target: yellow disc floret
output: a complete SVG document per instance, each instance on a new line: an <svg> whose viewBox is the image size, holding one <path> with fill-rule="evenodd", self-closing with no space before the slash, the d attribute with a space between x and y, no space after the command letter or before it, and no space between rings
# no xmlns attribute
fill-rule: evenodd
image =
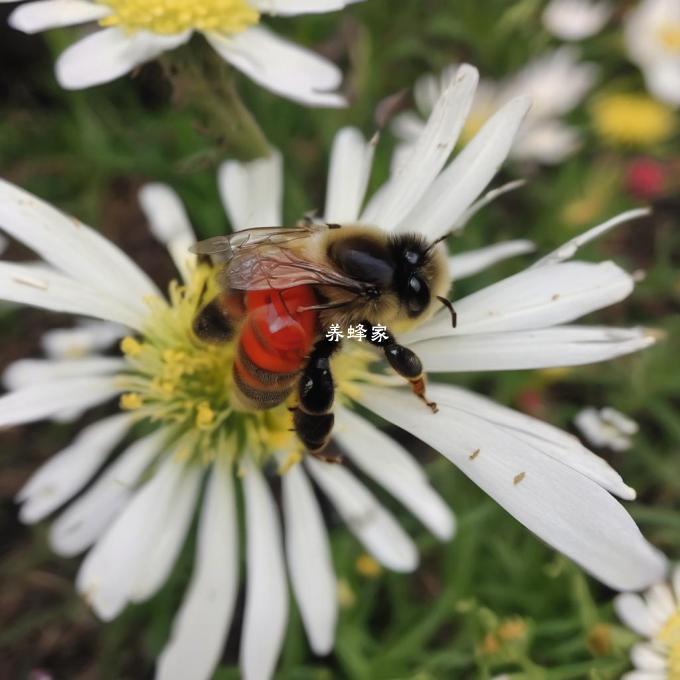
<svg viewBox="0 0 680 680"><path fill-rule="evenodd" d="M680 680L680 609L677 609L667 621L656 637L657 641L667 649L668 669L668 676L669 680Z"/></svg>
<svg viewBox="0 0 680 680"><path fill-rule="evenodd" d="M592 108L593 121L596 131L608 142L616 145L649 146L665 141L675 130L677 122L672 110L647 96L638 94L612 94L602 96L596 100Z"/></svg>
<svg viewBox="0 0 680 680"><path fill-rule="evenodd" d="M197 338L192 329L194 318L202 302L216 294L213 272L207 267L199 267L192 274L191 279L185 286L172 281L169 290L169 303L159 297L148 300L150 314L141 337L125 337L119 345L128 363L127 370L117 378L122 391L120 407L131 412L140 420L146 420L165 425L175 438L175 451L183 459L209 464L219 452L236 460L244 450L261 462L281 452L293 451L300 447L291 431L290 416L285 404L269 411L249 413L237 412L231 406L233 360L237 351L236 339L222 344L207 344Z"/></svg>
<svg viewBox="0 0 680 680"><path fill-rule="evenodd" d="M102 26L117 26L129 32L144 30L158 34L169 35L181 33L188 30L215 31L225 34L233 34L238 33L259 22L259 12L244 0L98 0L102 4L108 6L113 13L99 21Z"/></svg>
<svg viewBox="0 0 680 680"><path fill-rule="evenodd" d="M658 31L658 36L661 43L669 52L680 53L680 23L668 23L660 28Z"/></svg>

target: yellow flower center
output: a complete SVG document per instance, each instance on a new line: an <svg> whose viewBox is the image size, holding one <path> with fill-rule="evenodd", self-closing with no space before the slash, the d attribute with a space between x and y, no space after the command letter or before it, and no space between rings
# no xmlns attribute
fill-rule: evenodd
<svg viewBox="0 0 680 680"><path fill-rule="evenodd" d="M667 654L668 676L669 680L680 680L680 608L666 621L664 626L657 635L657 640L663 644L668 650Z"/></svg>
<svg viewBox="0 0 680 680"><path fill-rule="evenodd" d="M593 122L596 130L607 142L617 145L646 146L653 145L665 140L673 133L677 123L673 111L662 104L644 95L630 94L615 94L601 96L592 107Z"/></svg>
<svg viewBox="0 0 680 680"><path fill-rule="evenodd" d="M191 327L202 300L209 300L217 291L214 274L210 267L200 266L193 271L189 282L183 286L174 281L169 286L169 302L159 298L148 299L150 313L141 338L125 337L119 346L127 361L127 368L117 379L122 392L120 408L133 413L137 418L169 426L181 458L208 464L219 454L236 461L245 450L262 464L277 456L279 473L283 473L302 460L304 450L292 430L292 417L287 407L295 402L294 393L288 402L266 411L248 412L232 406L233 383L232 366L237 350L237 339L220 345L204 343L195 336ZM383 374L369 372L369 365L380 358L375 352L357 343L349 343L332 359L337 385L336 399L341 402L357 394L362 382L383 382L391 379Z"/></svg>
<svg viewBox="0 0 680 680"><path fill-rule="evenodd" d="M680 53L680 23L669 23L660 28L658 32L658 36L661 43L668 51Z"/></svg>
<svg viewBox="0 0 680 680"><path fill-rule="evenodd" d="M374 579L378 577L382 572L381 566L374 558L369 555L364 553L357 558L355 564L358 573L367 578Z"/></svg>
<svg viewBox="0 0 680 680"><path fill-rule="evenodd" d="M475 112L473 109L465 122L460 137L460 144L463 145L467 144L479 131L488 119L486 112Z"/></svg>
<svg viewBox="0 0 680 680"><path fill-rule="evenodd" d="M174 35L188 30L209 31L216 31L227 34L239 33L249 27L258 23L260 15L246 0L97 0L102 4L108 6L113 12L99 21L102 26L118 26L130 32L142 30L164 35Z"/></svg>

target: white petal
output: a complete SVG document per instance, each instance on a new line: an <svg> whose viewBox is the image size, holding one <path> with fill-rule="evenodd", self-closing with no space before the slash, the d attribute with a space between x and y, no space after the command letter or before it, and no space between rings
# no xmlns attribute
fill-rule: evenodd
<svg viewBox="0 0 680 680"><path fill-rule="evenodd" d="M208 680L217 666L231 621L238 590L238 531L234 490L231 470L217 463L213 468L207 487L200 518L194 570L180 609L175 618L170 639L158 659L155 680L184 680L190 677L195 680Z"/></svg>
<svg viewBox="0 0 680 680"><path fill-rule="evenodd" d="M52 28L70 26L91 21L96 21L109 15L111 11L110 7L85 0L41 0L34 2L28 2L18 7L8 18L9 25L16 29L30 34L40 32Z"/></svg>
<svg viewBox="0 0 680 680"><path fill-rule="evenodd" d="M174 496L185 470L184 465L175 462L170 455L154 473L147 483L137 491L130 502L85 558L79 571L76 584L78 589L100 618L107 621L116 617L127 604L137 576L143 566L149 552L165 525L166 518L174 502Z"/></svg>
<svg viewBox="0 0 680 680"><path fill-rule="evenodd" d="M483 196L472 204L462 215L452 228L452 231L457 232L463 229L471 218L478 212L499 197L509 192L521 187L526 183L524 179L520 179L509 182L489 191Z"/></svg>
<svg viewBox="0 0 680 680"><path fill-rule="evenodd" d="M441 400L443 385L436 389L430 388L430 397L439 402L439 413L433 414L423 407L417 408L412 394L385 388L367 388L362 390L361 403L392 423L410 432L445 455L497 502L543 540L572 559L604 583L618 590L640 589L663 578L666 568L666 558L645 540L629 514L598 482L541 450L538 444L516 436L506 428L493 427L489 420L448 405Z"/></svg>
<svg viewBox="0 0 680 680"><path fill-rule="evenodd" d="M676 565L673 570L672 575L672 583L675 595L676 601L680 608L680 565Z"/></svg>
<svg viewBox="0 0 680 680"><path fill-rule="evenodd" d="M25 359L14 362L8 366L2 376L2 381L7 390L16 390L29 387L35 384L41 384L63 379L102 375L113 373L123 369L126 364L124 360L116 357L92 357L83 359L48 360L38 359Z"/></svg>
<svg viewBox="0 0 680 680"><path fill-rule="evenodd" d="M41 520L77 493L91 478L100 467L131 426L131 419L126 415L116 415L97 422L83 429L69 446L53 456L33 474L17 495L17 501L23 503L19 515L22 522L33 523Z"/></svg>
<svg viewBox="0 0 680 680"><path fill-rule="evenodd" d="M675 614L676 604L672 592L668 584L664 583L656 583L649 589L645 595L645 599L651 616L657 623L661 627Z"/></svg>
<svg viewBox="0 0 680 680"><path fill-rule="evenodd" d="M653 637L658 631L658 626L651 617L649 609L645 602L639 595L631 593L626 593L616 597L614 601L614 607L618 616L625 625L632 630L640 635L647 637Z"/></svg>
<svg viewBox="0 0 680 680"><path fill-rule="evenodd" d="M274 15L289 16L300 14L319 13L323 13L335 11L343 8L348 5L363 0L249 0L248 4L254 7L260 12Z"/></svg>
<svg viewBox="0 0 680 680"><path fill-rule="evenodd" d="M635 492L623 482L622 478L607 462L584 447L576 437L535 418L501 405L492 400L464 389L448 385L434 384L427 389L430 395L436 402L473 415L486 421L491 428L500 428L503 432L528 444L545 454L581 473L612 493L626 499L635 499Z"/></svg>
<svg viewBox="0 0 680 680"><path fill-rule="evenodd" d="M552 328L443 337L407 343L420 356L425 370L432 372L454 372L517 370L583 365L607 360L642 350L654 344L656 339L644 329L630 329L588 326L558 326Z"/></svg>
<svg viewBox="0 0 680 680"><path fill-rule="evenodd" d="M428 391L431 397L437 402L473 415L488 422L489 426L499 428L506 433L525 442L551 457L587 476L611 492L629 500L635 497L634 491L622 482L621 476L603 460L582 446L578 439L555 427L509 408L504 407L491 400L463 389L435 384L430 386Z"/></svg>
<svg viewBox="0 0 680 680"><path fill-rule="evenodd" d="M448 67L449 70L445 76L443 73L441 79L436 75L432 73L426 73L422 75L417 79L413 89L413 94L417 110L425 117L429 116L447 83L448 79L454 74L458 66L455 64Z"/></svg>
<svg viewBox="0 0 680 680"><path fill-rule="evenodd" d="M542 15L543 24L548 32L562 40L569 41L578 41L592 36L599 32L605 25L612 13L612 5L607 1L577 0L551 0Z"/></svg>
<svg viewBox="0 0 680 680"><path fill-rule="evenodd" d="M666 661L663 655L650 644L639 643L633 646L631 650L631 658L636 668L643 669L647 671L666 671Z"/></svg>
<svg viewBox="0 0 680 680"><path fill-rule="evenodd" d="M478 72L471 66L463 64L451 78L434 108L420 137L413 145L411 153L397 173L392 176L379 203L371 202L361 217L362 222L376 225L386 230L391 230L404 222L404 218L421 200L428 192L453 149L467 117L478 80ZM427 220L411 221L408 226L413 231L414 225L427 224Z"/></svg>
<svg viewBox="0 0 680 680"><path fill-rule="evenodd" d="M426 237L434 240L450 231L495 175L507 156L518 128L528 109L529 103L526 98L520 97L509 102L488 121L477 134L429 187L417 203L408 207L410 211L399 214L396 228L399 232L413 230L414 225L427 225L420 230Z"/></svg>
<svg viewBox="0 0 680 680"><path fill-rule="evenodd" d="M186 469L173 495L173 502L166 514L163 526L151 545L140 568L130 592L130 602L142 602L153 596L162 586L170 574L182 547L194 513L202 474L202 470L195 465Z"/></svg>
<svg viewBox="0 0 680 680"><path fill-rule="evenodd" d="M336 411L336 425L333 435L357 466L400 501L430 529L440 540L449 540L455 533L455 520L453 514L439 495L430 485L426 476L421 468L404 448L372 424L343 407Z"/></svg>
<svg viewBox="0 0 680 680"><path fill-rule="evenodd" d="M370 174L377 137L367 143L357 128L348 127L340 130L335 136L331 153L324 219L329 222L348 223L357 221L364 198Z"/></svg>
<svg viewBox="0 0 680 680"><path fill-rule="evenodd" d="M600 447L608 447L616 451L623 451L631 448L632 442L630 438L637 430L637 424L619 412L609 408L598 409L589 407L580 411L574 418L574 424L586 439L594 445Z"/></svg>
<svg viewBox="0 0 680 680"><path fill-rule="evenodd" d="M281 153L272 149L270 156L249 162L227 161L220 166L218 177L219 189L223 204L234 230L256 227L282 225L283 170Z"/></svg>
<svg viewBox="0 0 680 680"><path fill-rule="evenodd" d="M628 672L621 676L621 680L669 680L667 675L665 672L659 673L655 672L637 671Z"/></svg>
<svg viewBox="0 0 680 680"><path fill-rule="evenodd" d="M578 131L557 120L542 120L530 125L527 123L520 131L510 154L513 159L521 161L531 161L550 165L559 163L578 149L581 143L581 137Z"/></svg>
<svg viewBox="0 0 680 680"><path fill-rule="evenodd" d="M302 619L310 644L315 654L322 655L329 654L333 646L337 616L337 586L327 533L319 505L310 483L300 466L296 465L283 476L282 482L285 523L285 543L291 581Z"/></svg>
<svg viewBox="0 0 680 680"><path fill-rule="evenodd" d="M580 411L574 418L574 424L579 431L588 442L597 447L611 446L616 450L620 450L615 445L620 437L615 432L603 422L598 410L592 407L588 407Z"/></svg>
<svg viewBox="0 0 680 680"><path fill-rule="evenodd" d="M632 220L647 217L650 213L650 209L646 208L641 208L624 212L592 228L563 244L556 250L543 257L534 263L530 268L536 268L554 264L570 259L575 255L579 248L604 234L614 228Z"/></svg>
<svg viewBox="0 0 680 680"><path fill-rule="evenodd" d="M262 680L272 677L284 638L288 616L288 595L278 513L269 489L259 469L247 458L243 480L245 499L246 525L247 574L245 607L240 650L240 666L244 680Z"/></svg>
<svg viewBox="0 0 680 680"><path fill-rule="evenodd" d="M160 292L150 279L126 254L107 239L75 218L66 215L34 196L0 179L0 228L38 254L46 261L69 276L106 293L111 297L119 300L121 304L145 314L147 310L142 300L147 295L160 295ZM121 290L120 281L125 281L125 291Z"/></svg>
<svg viewBox="0 0 680 680"><path fill-rule="evenodd" d="M60 515L52 525L49 534L50 544L54 551L63 556L73 556L83 551L95 542L103 533L120 510L126 505L142 475L161 448L167 436L166 430L160 430L134 442L103 472L92 486Z"/></svg>
<svg viewBox="0 0 680 680"><path fill-rule="evenodd" d="M497 263L514 256L529 253L535 251L535 244L528 240L513 240L474 250L467 251L449 258L449 270L454 281L468 277L483 271Z"/></svg>
<svg viewBox="0 0 680 680"><path fill-rule="evenodd" d="M107 349L115 342L124 336L129 331L125 327L108 322L92 321L85 321L72 328L61 328L49 330L42 335L40 341L42 349L50 359L65 359L82 357L98 351Z"/></svg>
<svg viewBox="0 0 680 680"><path fill-rule="evenodd" d="M333 503L341 517L371 555L379 562L389 569L400 572L411 572L417 567L419 558L415 544L404 531L393 516L380 503L348 470L337 465L323 462L309 458L306 462L307 467L313 477Z"/></svg>
<svg viewBox="0 0 680 680"><path fill-rule="evenodd" d="M143 186L139 193L140 204L150 225L153 235L167 247L176 266L185 281L189 279L189 266L195 263L197 257L188 251L189 247L195 243L196 239L184 206L178 196L169 186L159 183L154 183Z"/></svg>
<svg viewBox="0 0 680 680"><path fill-rule="evenodd" d="M68 410L84 410L106 401L120 392L111 376L102 377L81 377L65 379L27 387L11 392L0 397L0 427L8 427L36 421Z"/></svg>
<svg viewBox="0 0 680 680"><path fill-rule="evenodd" d="M72 45L61 54L56 64L56 74L60 85L66 89L80 89L109 82L129 72L138 66L156 57L163 52L173 49L184 43L190 38L191 32L187 31L176 35L159 35L144 31L139 31L129 34L113 26L88 35Z"/></svg>
<svg viewBox="0 0 680 680"><path fill-rule="evenodd" d="M676 57L666 60L642 66L643 73L647 87L651 94L660 100L674 107L680 106L680 66Z"/></svg>
<svg viewBox="0 0 680 680"><path fill-rule="evenodd" d="M569 112L581 102L587 92L593 87L599 71L595 64L580 62L580 55L578 50L571 46L563 46L557 49L542 54L537 58L531 61L505 83L501 90L500 99L506 101L520 95L528 96L531 101L531 108L522 129L528 131L543 122L555 119Z"/></svg>
<svg viewBox="0 0 680 680"><path fill-rule="evenodd" d="M0 299L13 302L39 307L53 311L89 316L119 323L138 330L142 329L146 314L131 300L129 304L122 304L117 300L90 287L86 284L72 279L55 272L44 270L38 271L28 266L6 262L0 262Z"/></svg>
<svg viewBox="0 0 680 680"><path fill-rule="evenodd" d="M411 342L417 339L546 328L571 321L591 312L620 301L632 292L634 284L632 277L612 262L593 263L583 262L567 262L536 268L530 268L480 290L454 302L458 317L457 327L453 330L448 310L443 310L435 315L432 319L401 339Z"/></svg>
<svg viewBox="0 0 680 680"><path fill-rule="evenodd" d="M404 143L406 147L415 142L422 133L425 126L425 121L416 113L412 111L407 111L398 114L393 118L390 124L390 129L394 135ZM393 165L395 171L398 165Z"/></svg>
<svg viewBox="0 0 680 680"><path fill-rule="evenodd" d="M615 427L625 434L630 435L636 434L639 430L639 426L636 422L619 411L611 407L603 407L601 410L601 415L603 419L611 425Z"/></svg>
<svg viewBox="0 0 680 680"><path fill-rule="evenodd" d="M205 36L212 46L222 57L257 83L275 93L307 105L323 107L341 107L347 105L345 100L341 95L331 92L340 86L342 78L341 72L334 64L317 54L287 41L261 26L254 26L232 36L227 36L216 33L206 33Z"/></svg>

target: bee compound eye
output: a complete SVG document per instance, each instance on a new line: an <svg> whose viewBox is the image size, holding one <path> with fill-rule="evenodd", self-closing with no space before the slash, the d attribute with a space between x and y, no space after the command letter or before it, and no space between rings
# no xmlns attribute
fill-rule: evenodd
<svg viewBox="0 0 680 680"><path fill-rule="evenodd" d="M420 260L420 253L413 250L405 250L404 253L404 259L409 265L414 266L418 264Z"/></svg>
<svg viewBox="0 0 680 680"><path fill-rule="evenodd" d="M418 275L411 275L408 281L406 302L410 315L415 316L423 312L428 305L430 300L430 292L425 282Z"/></svg>

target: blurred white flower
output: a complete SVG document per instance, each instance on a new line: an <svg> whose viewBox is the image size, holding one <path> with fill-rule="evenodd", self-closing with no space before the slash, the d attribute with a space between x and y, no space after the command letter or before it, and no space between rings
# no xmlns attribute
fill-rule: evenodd
<svg viewBox="0 0 680 680"><path fill-rule="evenodd" d="M597 69L594 64L579 62L577 49L565 46L539 57L502 82L481 81L464 132L464 137L469 138L501 106L522 94L530 98L531 106L518 134L510 154L512 159L550 164L558 163L577 149L580 143L580 136L577 130L563 122L561 118L577 106L592 87L597 77ZM414 89L414 96L420 116L411 111L396 116L391 129L404 144L397 149L395 168L424 126L421 116L427 116L441 91L441 83L450 77L452 67L448 67L439 78L429 73L419 78Z"/></svg>
<svg viewBox="0 0 680 680"><path fill-rule="evenodd" d="M680 566L676 566L673 571L671 584L659 583L651 587L644 596L629 593L618 596L615 601L615 609L622 622L632 630L648 640L633 646L631 656L635 670L624 674L620 680L675 680L680 677Z"/></svg>
<svg viewBox="0 0 680 680"><path fill-rule="evenodd" d="M238 585L238 534L234 486L240 483L245 497L246 589L240 660L243 677L258 680L272 676L285 634L288 615L288 573L312 650L321 655L332 650L337 613L336 582L325 525L311 483L318 485L370 555L387 569L411 572L419 562L414 542L363 481L372 480L400 501L441 540L453 536L454 517L407 451L353 410L356 403L432 445L533 532L607 584L620 590L640 589L663 577L665 558L647 542L614 495L630 500L635 494L612 468L571 436L547 424L450 384L429 385L429 394L440 406L437 415L419 404L392 374L375 366L376 354L359 343L349 343L332 363L337 384L335 438L358 472L301 455L285 405L264 412L244 413L231 409L230 390L235 342L214 346L198 342L192 332L193 317L206 288L215 285L211 271L185 250L195 237L179 199L166 185L148 185L140 195L154 234L169 248L183 281L170 283L168 299L126 255L98 233L4 181L0 185L0 228L44 258L43 269L0 261L0 297L16 302L102 320L128 328L119 356L19 360L6 369L9 392L0 398L0 428L34 422L65 411L83 411L119 395L122 412L84 427L72 443L38 470L18 494L23 522L40 522L83 490L104 466L97 479L57 517L50 531L50 545L62 555L87 552L77 579L77 587L102 619L114 619L128 604L149 599L165 582L185 541L196 507L200 505L196 555L190 583L157 667L157 678L210 678L230 627ZM645 330L572 325L568 322L627 297L633 289L633 278L614 264L569 261L581 245L640 211L620 216L571 241L526 270L457 301L458 328L452 329L447 310L400 338L419 353L428 372L525 369L590 363L641 350L655 341ZM496 113L453 161L448 161L470 108L477 80L476 70L464 65L445 87L407 162L363 206L375 146L352 127L339 132L334 142L324 218L333 222L361 222L396 233L413 230L432 240L461 228L475 201L503 162L529 103L523 98L512 100ZM220 171L220 190L234 229L281 222L282 167L279 153L250 163L227 162ZM468 272L530 246L525 242L500 251L477 252ZM281 478L285 536L267 479L273 464ZM126 439L136 420L147 422L146 435Z"/></svg>
<svg viewBox="0 0 680 680"><path fill-rule="evenodd" d="M638 427L637 423L620 412L610 407L599 409L588 407L579 412L573 420L576 426L588 442L596 447L607 447L616 451L622 451L630 449L632 445L632 436L638 432Z"/></svg>
<svg viewBox="0 0 680 680"><path fill-rule="evenodd" d="M641 68L648 91L655 97L669 104L676 106L680 105L680 2L676 0L640 0L642 1L627 14L625 21L625 40L630 59Z"/></svg>
<svg viewBox="0 0 680 680"><path fill-rule="evenodd" d="M41 346L47 357L54 359L70 359L82 357L95 352L105 350L128 333L124 326L107 322L90 320L81 320L72 328L55 329L45 332L41 338Z"/></svg>
<svg viewBox="0 0 680 680"><path fill-rule="evenodd" d="M108 82L128 73L140 65L189 41L195 32L200 33L223 59L260 85L280 95L310 106L337 107L347 105L344 97L334 91L341 85L342 74L336 66L317 54L288 42L260 24L261 14L288 16L336 11L359 0L182 0L40 0L21 4L9 17L10 26L26 33L37 33L53 28L96 22L102 29L90 33L63 52L56 63L56 77L63 88L78 89ZM0 0L7 4L17 0Z"/></svg>
<svg viewBox="0 0 680 680"><path fill-rule="evenodd" d="M549 33L562 40L569 41L579 41L592 36L600 32L611 16L613 9L611 3L606 0L551 0L543 12L542 18L544 26Z"/></svg>

